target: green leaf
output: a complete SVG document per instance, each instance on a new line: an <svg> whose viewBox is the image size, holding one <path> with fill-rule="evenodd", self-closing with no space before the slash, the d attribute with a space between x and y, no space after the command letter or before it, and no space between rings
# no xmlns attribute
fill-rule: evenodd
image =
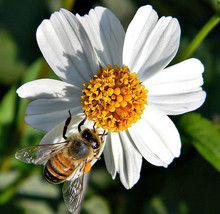
<svg viewBox="0 0 220 214"><path fill-rule="evenodd" d="M16 97L15 89L16 91L15 87L12 87L5 95L1 101L0 104L0 124L11 123L13 119L13 114L15 106L15 95Z"/></svg>
<svg viewBox="0 0 220 214"><path fill-rule="evenodd" d="M89 200L85 200L83 204L83 210L87 212L85 213L94 214L110 214L110 209L108 204L106 200L97 195L92 196Z"/></svg>
<svg viewBox="0 0 220 214"><path fill-rule="evenodd" d="M14 171L10 170L10 171L1 172L0 175L0 190L4 189L5 188L14 182L15 182L15 181L18 177L19 174L18 171Z"/></svg>
<svg viewBox="0 0 220 214"><path fill-rule="evenodd" d="M17 82L25 71L26 67L25 63L19 60L18 57L18 49L11 35L5 30L0 29L0 72L0 82L5 85L9 85Z"/></svg>
<svg viewBox="0 0 220 214"><path fill-rule="evenodd" d="M88 187L91 188L91 186L95 187L96 188L100 188L104 189L109 187L109 185L113 185L117 182L115 182L107 171L106 168L96 168L95 166L90 174L90 181L92 185Z"/></svg>
<svg viewBox="0 0 220 214"><path fill-rule="evenodd" d="M12 124L14 120L15 113L16 99L15 87L12 87L5 95L1 101L0 104L0 146L0 152L1 156L0 159L1 159L8 148L9 138L10 137L11 137L12 128Z"/></svg>
<svg viewBox="0 0 220 214"><path fill-rule="evenodd" d="M35 79L39 79L38 78L45 68L44 67L45 62L44 62L43 58L40 58L36 60L27 70L26 74L23 79L23 83L24 83L35 80Z"/></svg>
<svg viewBox="0 0 220 214"><path fill-rule="evenodd" d="M23 78L22 84L27 83L27 82L35 80L40 74L43 69L43 63L44 63L42 58L41 58L37 60L27 69L26 75ZM26 99L18 98L20 102L18 115L19 124L23 124L22 123L24 119L25 113L25 109L29 101ZM16 94L15 92L16 96L19 96Z"/></svg>
<svg viewBox="0 0 220 214"><path fill-rule="evenodd" d="M50 214L54 213L52 209L45 200L37 200L23 199L19 199L21 200L17 200L16 203L17 207L21 208L23 211L23 213L40 214L38 213L45 214Z"/></svg>
<svg viewBox="0 0 220 214"><path fill-rule="evenodd" d="M24 182L19 186L18 193L24 195L29 196L42 197L46 198L55 199L61 194L61 192L58 185L54 185L49 183L42 179L42 174L37 173L35 174L34 174L30 177ZM37 166L32 166L35 167Z"/></svg>
<svg viewBox="0 0 220 214"><path fill-rule="evenodd" d="M211 7L217 11L218 11L219 7L220 2L219 4L220 1L218 0L205 0L205 2L207 2Z"/></svg>
<svg viewBox="0 0 220 214"><path fill-rule="evenodd" d="M150 213L163 214L168 214L168 212L164 203L161 197L155 196L157 197L153 197L150 202L151 203L144 205L146 206L145 210L146 208L146 213Z"/></svg>
<svg viewBox="0 0 220 214"><path fill-rule="evenodd" d="M17 86L12 86L11 88L5 95L0 103L0 142L1 142L0 146L0 150L1 170L7 170L10 166L10 162L14 156L14 152L19 145L21 139L25 130L24 118L25 114L25 109L29 100L19 98L16 92ZM48 71L48 67L44 67L45 63L42 59L39 59L28 69L26 74L24 77L24 82L28 82L37 78L41 72Z"/></svg>
<svg viewBox="0 0 220 214"><path fill-rule="evenodd" d="M213 124L213 123L208 120L204 118L200 115L196 113L191 113L183 116L180 120L180 125L184 132L189 138L189 139L195 147L205 159L209 161L219 172L220 170L220 134L219 132Z"/></svg>

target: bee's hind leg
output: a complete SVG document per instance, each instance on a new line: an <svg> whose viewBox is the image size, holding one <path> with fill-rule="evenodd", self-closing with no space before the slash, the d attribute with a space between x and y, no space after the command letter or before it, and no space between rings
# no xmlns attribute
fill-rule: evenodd
<svg viewBox="0 0 220 214"><path fill-rule="evenodd" d="M65 123L63 130L63 137L66 141L67 138L66 135L67 129L71 121L72 117L70 110L68 110L69 116L66 120Z"/></svg>

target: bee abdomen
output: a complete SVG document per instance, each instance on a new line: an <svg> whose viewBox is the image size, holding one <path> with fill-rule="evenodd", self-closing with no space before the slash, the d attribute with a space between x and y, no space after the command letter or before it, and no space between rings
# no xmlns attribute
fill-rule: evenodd
<svg viewBox="0 0 220 214"><path fill-rule="evenodd" d="M67 179L72 173L74 169L74 167L67 158L66 159L62 153L60 153L49 159L45 166L44 173L45 178L48 182L56 184L60 183Z"/></svg>

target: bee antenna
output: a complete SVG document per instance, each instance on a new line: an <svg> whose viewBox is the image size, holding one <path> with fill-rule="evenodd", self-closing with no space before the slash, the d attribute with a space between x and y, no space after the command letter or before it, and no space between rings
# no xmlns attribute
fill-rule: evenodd
<svg viewBox="0 0 220 214"><path fill-rule="evenodd" d="M87 115L85 113L85 117L78 125L78 131L81 132L81 126L84 125L85 122L87 118Z"/></svg>
<svg viewBox="0 0 220 214"><path fill-rule="evenodd" d="M95 131L95 127L96 123L94 123L93 127L93 131Z"/></svg>
<svg viewBox="0 0 220 214"><path fill-rule="evenodd" d="M66 135L67 129L71 121L72 117L70 110L68 110L69 116L66 120L65 123L63 130L63 138L66 139L67 139Z"/></svg>

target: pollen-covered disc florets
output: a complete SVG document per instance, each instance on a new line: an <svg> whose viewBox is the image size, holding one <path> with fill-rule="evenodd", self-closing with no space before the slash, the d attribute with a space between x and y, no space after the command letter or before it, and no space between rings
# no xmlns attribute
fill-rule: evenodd
<svg viewBox="0 0 220 214"><path fill-rule="evenodd" d="M123 131L127 129L134 123L141 118L142 113L145 108L144 105L147 104L147 91L144 85L137 78L136 73L131 73L127 66L121 67L114 66L114 69L109 65L105 68L100 68L97 73L90 81L90 83L84 83L85 88L82 90L83 94L81 102L84 110L89 120L93 120L98 128L108 129L110 132L115 131L113 132Z"/></svg>

